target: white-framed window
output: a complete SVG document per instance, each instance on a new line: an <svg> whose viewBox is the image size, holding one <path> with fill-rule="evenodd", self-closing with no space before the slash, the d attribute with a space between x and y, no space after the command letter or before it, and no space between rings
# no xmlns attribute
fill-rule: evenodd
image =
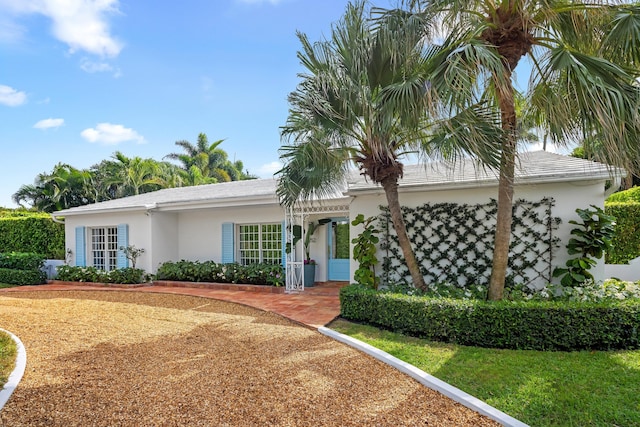
<svg viewBox="0 0 640 427"><path fill-rule="evenodd" d="M99 269L107 271L115 270L117 266L118 238L118 230L116 226L110 227L90 228L91 260L91 265Z"/></svg>
<svg viewBox="0 0 640 427"><path fill-rule="evenodd" d="M247 265L259 263L278 264L282 263L282 223L268 223L266 224L244 224L238 226L238 242L239 262L243 265Z"/></svg>

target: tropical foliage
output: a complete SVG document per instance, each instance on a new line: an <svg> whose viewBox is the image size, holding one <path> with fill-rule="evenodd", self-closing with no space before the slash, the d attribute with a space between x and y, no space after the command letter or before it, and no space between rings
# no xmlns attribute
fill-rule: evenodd
<svg viewBox="0 0 640 427"><path fill-rule="evenodd" d="M410 0L403 3L403 8L386 12L385 16L407 17L408 22L422 29L422 33L431 40L444 39L441 54L428 63L429 97L443 101L453 113L480 103L493 113L486 116L493 120L497 117L503 132L500 137L501 151L498 198L498 213L489 299L502 299L508 258L519 123L517 114L515 80L516 74L530 73L528 90L523 94L527 108L526 116L535 118L538 127L557 145L591 138L598 140L602 161L637 171L640 166L640 147L637 143L640 120L638 116L639 91L636 79L640 74L640 6L635 3L614 3L591 0L576 2L552 1L530 1ZM474 139L484 134L481 127L471 134ZM518 67L522 62L529 67Z"/></svg>
<svg viewBox="0 0 640 427"><path fill-rule="evenodd" d="M384 189L396 233L415 286L426 287L407 234L400 207L398 184L403 175L403 162L409 152L452 158L471 151L489 162L495 161L497 135L501 129L488 119L475 120L485 114L486 106L468 105L442 120L438 120L437 107L431 105L429 68L428 64L440 58L442 47L424 43L422 27L412 26L402 16L386 15L375 21L370 19L370 12L364 1L348 5L342 21L333 26L330 38L312 44L305 34L297 34L303 47L298 56L305 70L295 91L289 95L290 112L282 133L283 139L290 143L281 147L281 157L286 165L278 172L280 180L277 192L282 204L290 206L300 200L332 194L341 188L353 165L360 173ZM481 132L473 129L476 124L485 130ZM470 138L472 132L483 137Z"/></svg>
<svg viewBox="0 0 640 427"><path fill-rule="evenodd" d="M172 153L164 157L179 161L181 166L165 161L159 161L149 158L129 157L117 150L111 157L86 169L77 169L67 164L61 163L57 164L50 173L39 173L33 185L23 185L13 196L13 201L22 206L27 205L38 211L45 212L52 212L97 202L150 192L165 188L181 187L256 178L244 170L242 161L230 161L226 152L218 147L223 140L208 144L206 135L201 133L198 138L198 144L194 146L186 141L179 141L175 144L185 149L185 154Z"/></svg>

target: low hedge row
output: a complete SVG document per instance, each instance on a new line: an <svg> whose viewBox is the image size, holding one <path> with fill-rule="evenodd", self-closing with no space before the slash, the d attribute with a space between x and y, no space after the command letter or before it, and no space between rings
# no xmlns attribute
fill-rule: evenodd
<svg viewBox="0 0 640 427"><path fill-rule="evenodd" d="M227 283L248 284L278 286L284 286L285 281L285 277L282 265L264 264L255 264L244 266L236 263L226 264L221 264L211 261L202 262L182 260L177 262L167 262L161 265L158 270L156 275L158 280L167 280L197 282L206 282Z"/></svg>
<svg viewBox="0 0 640 427"><path fill-rule="evenodd" d="M22 286L27 285L37 285L46 283L46 275L43 271L37 270L21 270L4 268L0 268L0 283L4 283L9 284Z"/></svg>
<svg viewBox="0 0 640 427"><path fill-rule="evenodd" d="M532 301L506 301L494 302L420 297L378 292L358 285L350 285L340 291L341 316L350 320L368 323L410 335L434 340L481 347L540 350L578 350L587 349L600 350L640 348L640 301L588 303Z"/></svg>
<svg viewBox="0 0 640 427"><path fill-rule="evenodd" d="M57 268L57 274L56 279L62 281L87 282L121 284L134 284L145 283L150 280L150 276L146 274L144 270L135 268L125 268L108 271L101 270L94 267L83 267L63 265Z"/></svg>
<svg viewBox="0 0 640 427"><path fill-rule="evenodd" d="M39 254L33 253L13 252L8 253L0 253L0 268L23 270L39 270L44 266L45 260L44 256Z"/></svg>

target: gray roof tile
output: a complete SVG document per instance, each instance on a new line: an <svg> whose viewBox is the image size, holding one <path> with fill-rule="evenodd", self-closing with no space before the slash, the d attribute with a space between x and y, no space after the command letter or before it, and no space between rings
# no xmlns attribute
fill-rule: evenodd
<svg viewBox="0 0 640 427"><path fill-rule="evenodd" d="M249 200L266 199L271 203L278 203L275 193L277 183L276 179L258 179L224 183L166 189L69 209L57 212L59 216L108 211L144 209L154 206L160 207L185 206L201 203L227 203L237 201L238 206ZM611 175L610 169L603 164L546 152L540 151L520 154L517 166L516 181L521 183L532 182L579 180L592 179L605 179ZM497 181L497 173L492 170L480 168L473 160L460 161L452 166L441 162L422 165L406 165L404 171L404 176L400 183L401 188L421 187L430 188L452 185L463 186L495 185ZM349 178L347 194L351 194L379 189L380 185L372 184L356 172ZM336 194L336 198L344 197Z"/></svg>

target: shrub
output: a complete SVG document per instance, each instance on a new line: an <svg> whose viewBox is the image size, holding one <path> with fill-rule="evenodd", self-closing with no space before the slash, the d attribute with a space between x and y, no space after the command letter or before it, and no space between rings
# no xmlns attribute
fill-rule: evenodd
<svg viewBox="0 0 640 427"><path fill-rule="evenodd" d="M369 323L396 331L433 340L484 347L540 350L623 349L640 347L640 301L636 300L617 302L525 301L505 301L493 302L421 297L378 292L356 285L340 289L341 315L346 319Z"/></svg>
<svg viewBox="0 0 640 427"><path fill-rule="evenodd" d="M46 275L43 271L37 270L20 270L16 269L0 268L0 283L24 286L25 285L37 285L46 283Z"/></svg>
<svg viewBox="0 0 640 427"><path fill-rule="evenodd" d="M206 262L181 260L176 262L167 262L162 264L157 271L157 280L167 280L197 282L235 283L276 286L283 286L285 277L282 266L270 264L255 264L244 266L236 263L226 264L219 264L212 261L204 261Z"/></svg>
<svg viewBox="0 0 640 427"><path fill-rule="evenodd" d="M612 264L624 264L633 259L640 256L640 203L633 202L621 203L616 202L605 204L605 211L616 218L616 223L614 236L612 240L612 246L606 254L606 262Z"/></svg>
<svg viewBox="0 0 640 427"><path fill-rule="evenodd" d="M615 218L596 206L591 204L591 210L585 209L575 209L582 222L572 220L568 223L579 226L571 230L572 237L567 244L568 255L578 255L578 257L570 259L566 262L566 268L556 268L553 273L554 278L562 276L561 282L562 286L577 286L594 277L589 271L611 246L611 240L615 231Z"/></svg>
<svg viewBox="0 0 640 427"><path fill-rule="evenodd" d="M612 202L633 202L640 203L640 187L637 186L632 188L622 191L611 194L606 200L607 203Z"/></svg>
<svg viewBox="0 0 640 427"><path fill-rule="evenodd" d="M57 280L66 281L103 283L124 284L133 284L144 283L150 280L150 276L146 274L144 270L133 268L125 268L108 271L101 270L94 267L80 267L74 266L62 265L57 268Z"/></svg>
<svg viewBox="0 0 640 427"><path fill-rule="evenodd" d="M54 222L48 214L18 211L10 215L4 215L0 216L0 247L5 252L24 252L41 253L45 258L52 259L64 259L65 249L65 242L64 225Z"/></svg>
<svg viewBox="0 0 640 427"><path fill-rule="evenodd" d="M44 256L40 254L32 253L11 252L9 253L4 253L0 254L0 268L23 270L39 270L44 267L45 260Z"/></svg>

